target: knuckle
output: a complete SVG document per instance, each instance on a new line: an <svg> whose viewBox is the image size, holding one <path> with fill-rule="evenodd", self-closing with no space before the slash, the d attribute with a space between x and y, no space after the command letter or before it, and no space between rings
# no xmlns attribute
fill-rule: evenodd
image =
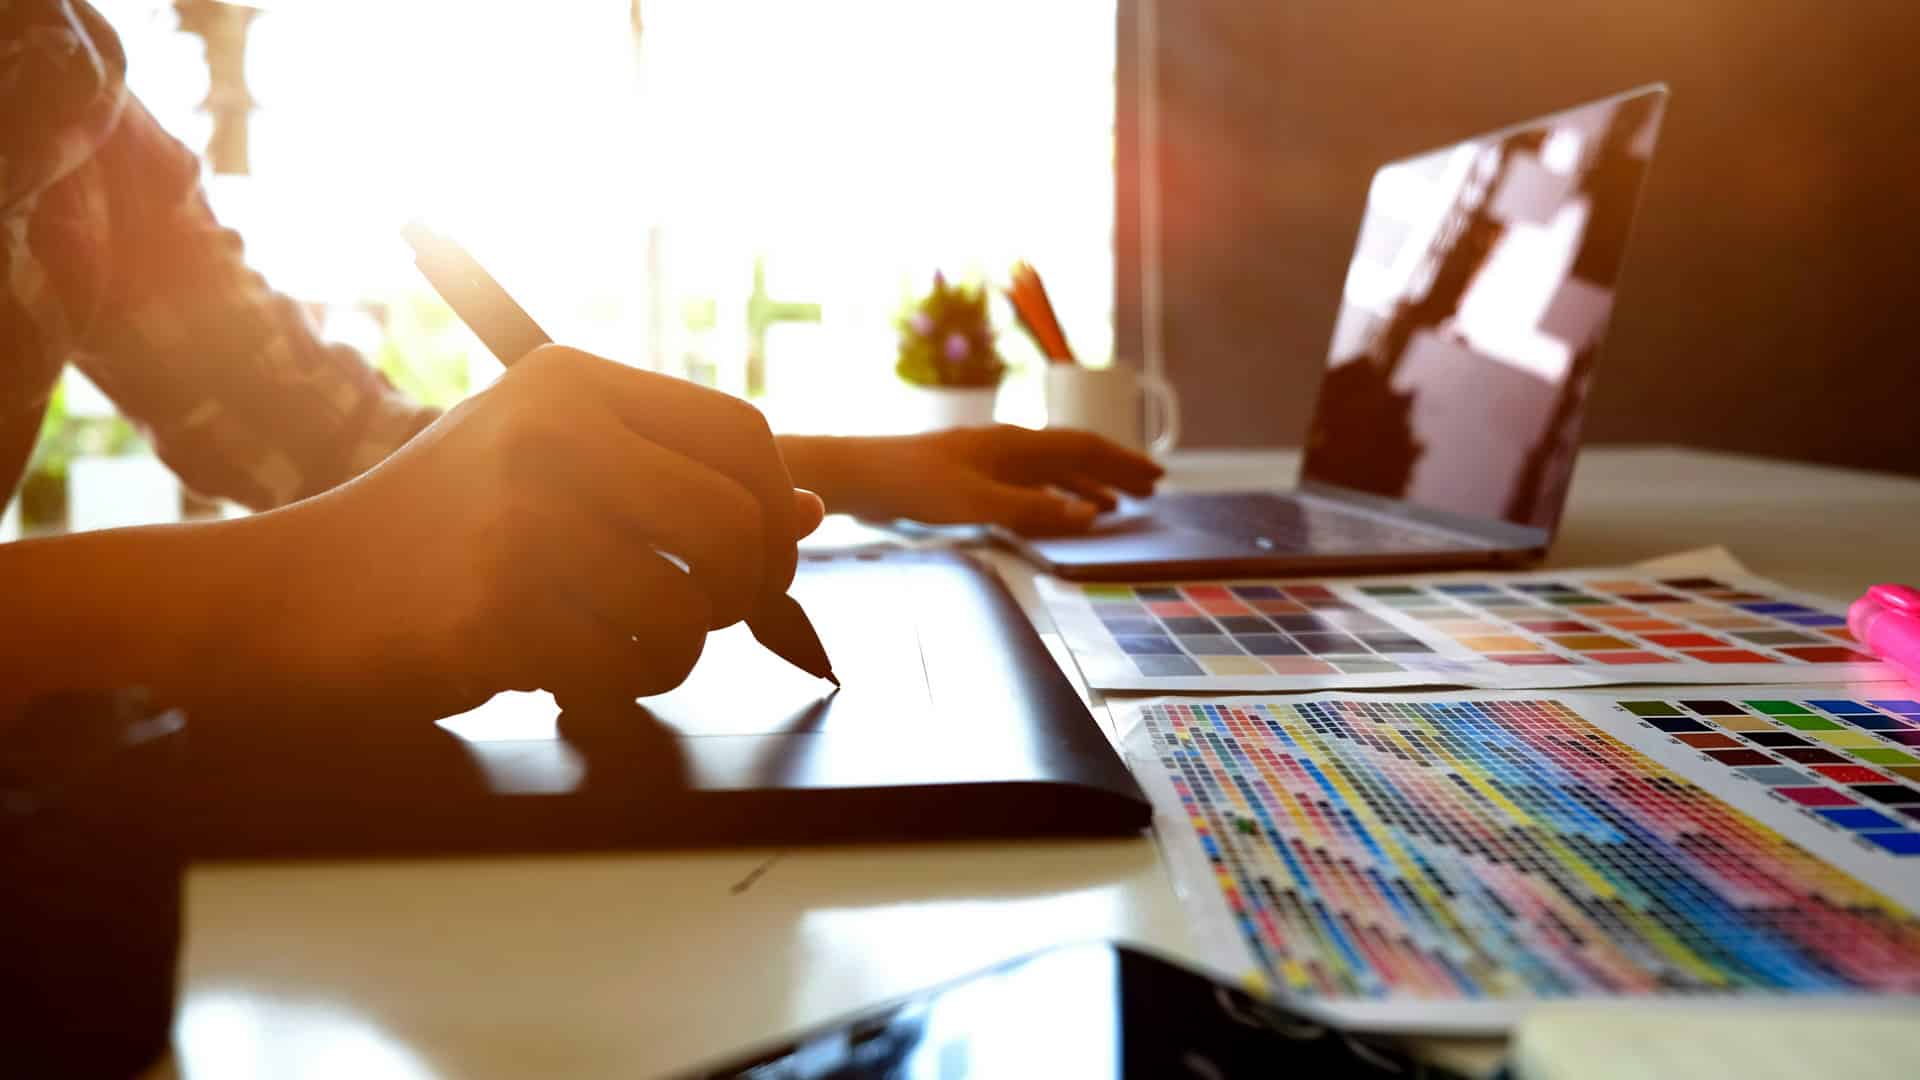
<svg viewBox="0 0 1920 1080"><path fill-rule="evenodd" d="M589 388L595 381L589 370L592 364L605 362L591 354L563 346L548 344L539 347L511 366L497 385L513 385L517 391L512 400L536 416L577 408L579 401L592 392Z"/></svg>
<svg viewBox="0 0 1920 1080"><path fill-rule="evenodd" d="M556 368L562 371L570 370L579 363L584 355L578 350L560 344L547 343L536 347L513 366L517 368L529 368L535 371L544 371Z"/></svg>
<svg viewBox="0 0 1920 1080"><path fill-rule="evenodd" d="M723 401L716 419L723 437L730 442L742 461L750 461L760 454L771 452L773 437L769 421L759 408L746 400L722 394Z"/></svg>
<svg viewBox="0 0 1920 1080"><path fill-rule="evenodd" d="M745 434L758 435L764 433L770 436L771 432L770 426L765 415L759 408L743 398L728 396L727 400L732 422L741 428Z"/></svg>

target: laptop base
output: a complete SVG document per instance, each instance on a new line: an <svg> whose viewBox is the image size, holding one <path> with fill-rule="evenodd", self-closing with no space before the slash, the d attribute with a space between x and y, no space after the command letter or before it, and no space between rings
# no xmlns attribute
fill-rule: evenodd
<svg viewBox="0 0 1920 1080"><path fill-rule="evenodd" d="M1140 581L1246 577L1268 577L1524 566L1545 553L1542 549L1474 545L1434 532L1423 548L1420 534L1389 520L1315 506L1320 501L1289 493L1234 493L1215 495L1173 495L1129 502L1098 521L1088 533L1055 537L1024 537L997 531L995 537L1052 574L1072 581ZM1300 512L1287 513L1286 507L1307 508ZM1335 516L1347 524L1332 525Z"/></svg>

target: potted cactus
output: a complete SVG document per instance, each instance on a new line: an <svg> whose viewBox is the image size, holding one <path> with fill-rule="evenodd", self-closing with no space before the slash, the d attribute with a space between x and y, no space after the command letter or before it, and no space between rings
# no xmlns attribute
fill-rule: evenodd
<svg viewBox="0 0 1920 1080"><path fill-rule="evenodd" d="M899 352L895 370L919 402L923 428L932 429L991 424L998 387L1008 368L996 348L985 286L953 285L936 272L931 291L908 306L899 320Z"/></svg>

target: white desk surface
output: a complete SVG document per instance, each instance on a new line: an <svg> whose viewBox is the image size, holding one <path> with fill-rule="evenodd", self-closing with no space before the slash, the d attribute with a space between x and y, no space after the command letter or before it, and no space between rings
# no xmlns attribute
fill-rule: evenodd
<svg viewBox="0 0 1920 1080"><path fill-rule="evenodd" d="M866 847L807 850L200 866L189 875L182 999L170 1072L195 1079L268 1076L645 1076L690 1065L1028 951L1063 942L1115 937L1191 956L1191 940L1151 839ZM1690 548L1724 543L1758 574L1842 600L1876 581L1920 578L1920 480L1673 449L1591 449L1582 460L1552 565L1614 565ZM1176 454L1169 479L1185 489L1286 485L1297 470L1296 452ZM1078 678L1033 591L1031 570L997 551L991 557L1078 685ZM1432 1044L1431 1052L1467 1064L1490 1060L1498 1046Z"/></svg>

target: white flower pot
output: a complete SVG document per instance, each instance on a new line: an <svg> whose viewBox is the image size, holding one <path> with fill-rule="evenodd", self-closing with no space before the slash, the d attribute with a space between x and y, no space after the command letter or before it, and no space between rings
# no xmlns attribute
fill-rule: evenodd
<svg viewBox="0 0 1920 1080"><path fill-rule="evenodd" d="M908 385L907 390L916 430L931 431L962 427L985 426L993 423L998 387L935 387Z"/></svg>

